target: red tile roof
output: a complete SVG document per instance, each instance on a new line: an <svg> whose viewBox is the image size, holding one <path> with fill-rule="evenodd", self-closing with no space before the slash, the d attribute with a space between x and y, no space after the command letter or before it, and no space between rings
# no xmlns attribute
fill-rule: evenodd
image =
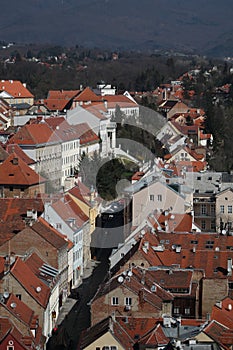
<svg viewBox="0 0 233 350"><path fill-rule="evenodd" d="M100 141L99 137L95 134L95 132L91 129L87 123L81 123L73 126L75 129L79 137L80 141L80 145L83 145L92 143L96 143Z"/></svg>
<svg viewBox="0 0 233 350"><path fill-rule="evenodd" d="M0 198L0 220L1 224L0 241L0 246L13 236L14 232L18 232L23 229L26 227L25 219L27 216L27 212L32 210L36 211L38 216L43 212L44 208L42 200L38 198L33 199L29 198Z"/></svg>
<svg viewBox="0 0 233 350"><path fill-rule="evenodd" d="M210 323L206 328L205 326L204 333L205 333L213 339L225 349L229 349L230 350L233 343L233 330L228 328L214 320L210 322Z"/></svg>
<svg viewBox="0 0 233 350"><path fill-rule="evenodd" d="M141 171L137 171L132 177L131 180L133 180L137 181L141 179L141 177L145 175L145 173Z"/></svg>
<svg viewBox="0 0 233 350"><path fill-rule="evenodd" d="M39 175L33 170L20 158L18 156L16 153L12 153L1 165L0 163L0 185L18 185L29 186L42 183L46 181L43 177Z"/></svg>
<svg viewBox="0 0 233 350"><path fill-rule="evenodd" d="M15 98L32 98L33 96L31 92L19 81L15 80L1 80L0 83L0 89L1 91L5 91Z"/></svg>
<svg viewBox="0 0 233 350"><path fill-rule="evenodd" d="M173 233L159 232L155 235L147 232L141 241L139 248L141 253L151 266L180 266L180 268L185 268L192 267L196 269L204 271L206 278L228 278L229 281L233 281L233 276L227 276L227 268L228 258L233 259L233 252L230 247L233 247L233 236L219 236L218 234L208 233ZM148 242L148 249L143 249L144 240ZM160 247L160 246L164 248L159 250L155 247Z"/></svg>
<svg viewBox="0 0 233 350"><path fill-rule="evenodd" d="M164 211L166 212L161 213L157 211L155 211L148 216L148 220L153 226L156 230L163 230L169 232L191 232L192 225L192 221L193 219L191 215L186 213L184 214L175 214L171 213Z"/></svg>
<svg viewBox="0 0 233 350"><path fill-rule="evenodd" d="M51 287L53 287L57 280L58 280L59 273L58 269L57 271L53 270L53 272L52 270L53 276L51 276L51 273L47 273L47 268L49 268L48 264L44 261L34 252L25 260L25 262L28 266L38 278ZM43 269L43 265L46 264L46 269Z"/></svg>
<svg viewBox="0 0 233 350"><path fill-rule="evenodd" d="M10 294L9 298L6 301L4 305L15 317L21 319L19 320L26 324L27 324L28 327L31 327L34 323L35 319L39 318L35 315L35 313L28 305L23 302L13 294Z"/></svg>
<svg viewBox="0 0 233 350"><path fill-rule="evenodd" d="M14 153L20 158L28 165L36 164L35 163L35 161L28 156L22 149L23 148L20 148L18 144L9 144L7 145L6 146L6 151L10 154Z"/></svg>
<svg viewBox="0 0 233 350"><path fill-rule="evenodd" d="M212 308L211 319L214 320L228 328L233 330L233 301L231 298L227 297L222 300L220 306L216 305Z"/></svg>
<svg viewBox="0 0 233 350"><path fill-rule="evenodd" d="M47 99L64 99L69 100L73 98L78 94L80 93L80 90L49 90L48 94Z"/></svg>
<svg viewBox="0 0 233 350"><path fill-rule="evenodd" d="M75 102L98 102L102 100L102 97L97 95L88 87L87 87L77 95L74 99Z"/></svg>
<svg viewBox="0 0 233 350"><path fill-rule="evenodd" d="M56 143L61 141L59 139L50 127L45 123L41 122L40 124L28 124L21 127L16 134L12 136L9 140L9 143L16 143L20 145L37 145L51 143Z"/></svg>
<svg viewBox="0 0 233 350"><path fill-rule="evenodd" d="M44 308L46 308L47 305L49 300L50 294L50 288L43 283L38 277L36 277L29 267L19 258L18 259L17 257L15 262L11 267L10 272L21 285L34 300Z"/></svg>
<svg viewBox="0 0 233 350"><path fill-rule="evenodd" d="M39 219L31 228L36 232L42 237L50 243L50 244L58 249L60 249L65 246L68 246L68 241L67 241L65 236L59 234L57 230L47 223L43 218L39 218Z"/></svg>
<svg viewBox="0 0 233 350"><path fill-rule="evenodd" d="M71 226L74 230L80 228L84 223L88 221L88 218L82 210L69 195L65 195L63 198L52 204L53 209L54 209L59 216Z"/></svg>
<svg viewBox="0 0 233 350"><path fill-rule="evenodd" d="M142 344L147 347L151 345L151 346L156 347L166 346L170 341L170 339L166 337L160 324L157 325L151 330L146 334L139 340L139 343Z"/></svg>

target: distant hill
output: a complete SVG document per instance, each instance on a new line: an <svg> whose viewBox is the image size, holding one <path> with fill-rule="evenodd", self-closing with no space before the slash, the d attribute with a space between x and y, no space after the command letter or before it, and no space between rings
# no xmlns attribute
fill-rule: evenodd
<svg viewBox="0 0 233 350"><path fill-rule="evenodd" d="M197 0L193 1L189 0L23 0L19 1L11 0L1 2L0 21L0 40L12 41L20 43L45 43L69 46L80 45L90 47L143 50L148 49L170 49L195 53L211 54L216 56L233 55L233 23L232 19L233 9L233 0Z"/></svg>

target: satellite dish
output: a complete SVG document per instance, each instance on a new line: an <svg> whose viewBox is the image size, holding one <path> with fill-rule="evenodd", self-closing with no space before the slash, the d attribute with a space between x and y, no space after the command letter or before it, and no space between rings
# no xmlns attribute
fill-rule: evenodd
<svg viewBox="0 0 233 350"><path fill-rule="evenodd" d="M226 230L222 230L222 234L225 235L226 235Z"/></svg>
<svg viewBox="0 0 233 350"><path fill-rule="evenodd" d="M3 294L4 299L5 298L8 298L9 296L9 292L5 291Z"/></svg>
<svg viewBox="0 0 233 350"><path fill-rule="evenodd" d="M41 287L39 286L37 287L36 288L36 292L38 292L38 294L41 290Z"/></svg>
<svg viewBox="0 0 233 350"><path fill-rule="evenodd" d="M129 277L133 276L133 272L130 270L129 272L128 270L128 275Z"/></svg>
<svg viewBox="0 0 233 350"><path fill-rule="evenodd" d="M13 302L10 304L11 308L16 308L17 304Z"/></svg>
<svg viewBox="0 0 233 350"><path fill-rule="evenodd" d="M119 276L118 278L118 282L121 283L125 280L124 279L123 276Z"/></svg>

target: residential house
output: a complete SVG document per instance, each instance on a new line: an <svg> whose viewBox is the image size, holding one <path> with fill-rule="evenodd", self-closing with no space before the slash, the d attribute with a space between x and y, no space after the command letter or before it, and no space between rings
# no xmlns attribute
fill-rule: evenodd
<svg viewBox="0 0 233 350"><path fill-rule="evenodd" d="M120 110L124 114L127 119L128 116L128 118L132 116L137 120L139 116L139 106L135 100L133 98L128 92L126 92L122 95L105 95L104 98L104 103L106 108L108 112L113 118L116 117L117 105Z"/></svg>
<svg viewBox="0 0 233 350"><path fill-rule="evenodd" d="M137 226L142 223L144 219L148 216L148 214L156 209L162 212L167 210L176 213L184 213L189 209L189 204L185 202L185 197L182 195L170 185L168 185L165 183L158 181L157 177L153 177L153 174L151 177L143 178L129 187L124 190L125 197L127 197L129 202L131 201L131 204L129 204L129 212L125 214L128 216L126 224L131 221L133 226ZM126 210L128 210L128 206L126 206Z"/></svg>
<svg viewBox="0 0 233 350"><path fill-rule="evenodd" d="M74 187L70 189L67 193L81 209L84 213L89 219L90 227L90 235L95 230L96 220L96 218L99 213L99 207L101 203L101 199L100 198L94 189L90 189L86 186L78 179L77 180Z"/></svg>
<svg viewBox="0 0 233 350"><path fill-rule="evenodd" d="M30 345L35 347L40 346L43 348L46 338L42 333L42 326L39 322L38 317L32 309L15 295L7 292L0 295L0 302L1 318L7 318L20 332L25 340L25 342L28 341Z"/></svg>
<svg viewBox="0 0 233 350"><path fill-rule="evenodd" d="M217 231L223 234L230 233L228 232L233 232L233 189L231 188L227 188L216 194L216 227Z"/></svg>
<svg viewBox="0 0 233 350"><path fill-rule="evenodd" d="M50 297L51 291L49 287L37 277L36 277L32 271L22 259L17 256L15 260L12 255L8 261L8 258L0 258L5 260L5 262L1 264L1 276L0 293L3 294L6 292L10 294L15 294L17 298L21 300L26 304L38 315L39 323L41 326L43 335L47 336L51 331L50 327L51 313Z"/></svg>
<svg viewBox="0 0 233 350"><path fill-rule="evenodd" d="M134 270L135 269L128 269L115 275L101 285L93 299L91 301L91 319L92 325L98 322L102 319L114 313L125 317L130 316L135 318L142 317L148 317L158 318L165 314L172 315L172 307L173 297L171 293L167 291L156 283L151 283L151 285L147 285L145 281L144 271L142 271L138 277Z"/></svg>
<svg viewBox="0 0 233 350"><path fill-rule="evenodd" d="M53 202L49 202L45 203L45 210L43 214L44 219L54 227L62 234L67 236L67 238L73 242L73 262L72 267L73 271L72 286L73 287L77 286L81 281L82 276L85 268L90 259L90 229L88 217L69 195L65 194L63 197L58 200Z"/></svg>
<svg viewBox="0 0 233 350"><path fill-rule="evenodd" d="M16 153L12 153L0 166L0 186L1 190L0 195L2 198L7 197L16 197L20 198L25 197L35 197L39 194L45 193L45 185L46 181L43 177L39 175L26 164Z"/></svg>
<svg viewBox="0 0 233 350"><path fill-rule="evenodd" d="M32 334L35 330L35 325L31 328L26 331L21 331L21 323L19 329L15 324L15 323L10 320L11 313L9 311L9 317L0 317L0 328L1 328L0 347L3 349L9 349L25 350L29 348L35 350L39 348L43 349L45 342L45 337L40 336L41 332L41 328L37 325L35 336ZM21 306L19 310L20 310L22 314L22 320L25 321L26 310L29 311L28 308L23 309ZM12 307L8 308L12 310ZM32 314L30 312L27 314ZM35 321L35 318L32 319ZM14 301L13 304L14 306Z"/></svg>
<svg viewBox="0 0 233 350"><path fill-rule="evenodd" d="M0 240L1 244L5 242L17 233L24 229L24 228L33 224L42 213L44 209L43 203L41 198L0 198L0 217L1 225Z"/></svg>
<svg viewBox="0 0 233 350"><path fill-rule="evenodd" d="M53 131L56 136L61 140L61 160L62 158L61 171L62 176L61 179L61 186L64 186L66 178L74 175L74 171L79 161L80 155L80 136L76 128L68 124L64 117L51 117L45 119L45 121Z"/></svg>
<svg viewBox="0 0 233 350"><path fill-rule="evenodd" d="M120 350L133 349L134 341L127 333L121 325L114 321L111 317L107 317L95 325L89 328L82 333L80 343L79 341L78 348L80 350L90 350L96 348L104 350L115 350L119 349Z"/></svg>
<svg viewBox="0 0 233 350"><path fill-rule="evenodd" d="M74 109L67 111L67 119L68 123L72 125L76 125L84 123L87 123L97 136L98 135L101 141L101 146L100 153L102 156L106 156L113 151L116 146L116 123L111 122L111 116L107 112L105 108L103 111L103 103L98 104L93 106L91 104L85 105L78 105Z"/></svg>
<svg viewBox="0 0 233 350"><path fill-rule="evenodd" d="M38 124L38 123L29 124L22 126L11 138L9 143L18 144L23 150L26 154L36 162L35 171L48 179L49 181L48 183L50 187L61 188L61 165L62 161L61 154L61 140L46 123L42 122ZM48 190L52 190L49 187Z"/></svg>
<svg viewBox="0 0 233 350"><path fill-rule="evenodd" d="M49 286L51 291L50 296L50 317L48 321L49 325L48 327L51 331L56 324L59 312L59 305L60 283L59 279L60 275L59 270L54 268L41 259L39 255L34 252L28 256L24 260L27 265L37 277L47 285Z"/></svg>
<svg viewBox="0 0 233 350"><path fill-rule="evenodd" d="M26 257L30 256L34 251L40 256L42 260L52 267L54 271L58 271L59 275L59 307L61 307L70 291L70 287L68 279L68 261L69 251L72 251L69 241L65 237L60 235L56 230L48 225L43 219L39 219L35 224L24 228L16 234L12 234L8 239L2 239L0 249L0 256L4 257L9 256L14 251L15 256Z"/></svg>
<svg viewBox="0 0 233 350"><path fill-rule="evenodd" d="M34 101L34 97L32 93L27 89L26 84L16 80L1 80L0 83L0 97L6 101L11 107L14 107L15 112L13 113L18 114L25 114L25 113L29 107L33 105Z"/></svg>
<svg viewBox="0 0 233 350"><path fill-rule="evenodd" d="M27 155L18 144L6 144L5 148L9 155L10 154L15 153L18 157L24 161L32 170L35 170L35 166L36 162Z"/></svg>
<svg viewBox="0 0 233 350"><path fill-rule="evenodd" d="M188 112L189 108L186 104L179 100L163 100L158 106L158 110L168 119L169 119L174 115L178 113L184 113Z"/></svg>
<svg viewBox="0 0 233 350"><path fill-rule="evenodd" d="M232 296L233 285L232 280L233 236L221 235L214 233L197 232L189 233L172 233L161 231L156 232L152 227L144 228L136 231L135 241L129 239L128 251L122 251L120 247L121 257L115 251L111 259L111 270L116 271L121 267L128 267L133 265L147 268L150 266L163 266L178 267L182 269L193 269L194 273L194 280L199 283L201 290L199 302L200 308L197 316L205 318L210 315L213 305L217 302L228 296ZM136 242L139 238L140 243Z"/></svg>
<svg viewBox="0 0 233 350"><path fill-rule="evenodd" d="M43 103L50 112L63 113L70 109L73 103L74 98L80 93L80 90L50 90L48 93L47 98L42 101Z"/></svg>
<svg viewBox="0 0 233 350"><path fill-rule="evenodd" d="M9 104L2 98L0 98L0 130L4 130L8 129L12 124L13 126L12 120L13 110Z"/></svg>
<svg viewBox="0 0 233 350"><path fill-rule="evenodd" d="M73 245L71 241L65 236L59 233L59 231L52 227L41 217L32 227L33 231L35 231L39 236L37 236L38 241L42 241L46 249L41 253L39 248L37 246L35 250L39 251L44 261L48 262L48 264L52 266L53 269L58 270L59 274L59 308L63 305L67 298L70 292L72 283L70 272L73 260L71 260L73 253ZM32 247L35 248L31 242L31 246L30 250L33 251Z"/></svg>
<svg viewBox="0 0 233 350"><path fill-rule="evenodd" d="M136 348L142 350L150 348L155 350L170 349L176 349L181 346L187 350L191 350L197 347L201 350L216 348L225 349L220 342L214 340L205 333L205 325L204 320L189 320L178 318L174 318L164 315L163 319L138 318L115 316L113 315L102 320L98 323L87 329L81 334L81 338L78 345L78 349L90 349L97 348L103 350L127 349L128 350Z"/></svg>

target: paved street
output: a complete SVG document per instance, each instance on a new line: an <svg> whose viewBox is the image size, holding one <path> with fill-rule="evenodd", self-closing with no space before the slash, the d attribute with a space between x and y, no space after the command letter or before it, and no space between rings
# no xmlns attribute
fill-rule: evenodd
<svg viewBox="0 0 233 350"><path fill-rule="evenodd" d="M64 320L61 320L61 323L58 322L59 325L57 333L52 336L49 340L47 344L47 350L61 350L66 349L73 350L77 349L77 345L79 340L80 334L82 330L90 326L90 308L89 303L95 294L97 290L99 285L104 279L108 273L108 257L111 251L110 249L100 249L97 254L97 259L99 263L94 269L92 275L84 280L81 286L77 288L77 290L80 296L80 300L76 301L73 299L69 299L66 305L68 314L65 317L63 309ZM71 312L69 310L71 306Z"/></svg>

